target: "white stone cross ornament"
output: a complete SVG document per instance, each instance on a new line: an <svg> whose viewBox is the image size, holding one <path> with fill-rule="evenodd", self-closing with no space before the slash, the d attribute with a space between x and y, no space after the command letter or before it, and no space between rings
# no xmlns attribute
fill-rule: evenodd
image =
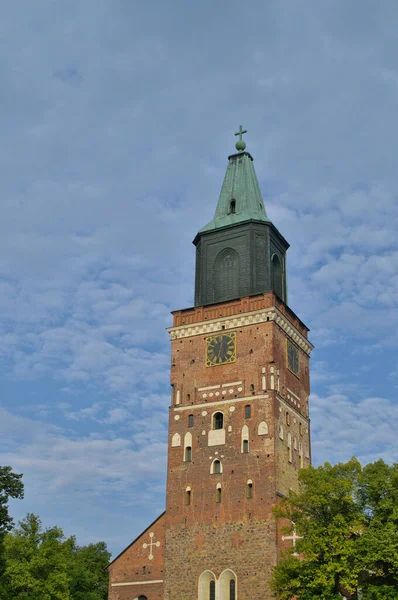
<svg viewBox="0 0 398 600"><path fill-rule="evenodd" d="M150 552L148 557L150 561L151 560L154 558L153 553L153 546L160 547L160 543L159 541L155 542L153 542L154 533L152 531L150 534L149 532L150 539L150 543L145 543L143 544L143 548L145 549L149 547L150 548Z"/></svg>
<svg viewBox="0 0 398 600"><path fill-rule="evenodd" d="M296 545L296 541L300 539L303 539L302 536L298 536L296 532L295 524L293 522L293 530L292 535L288 536L282 536L282 541L291 540L292 540L293 549L295 549ZM293 556L296 556L299 555L295 552L293 552Z"/></svg>

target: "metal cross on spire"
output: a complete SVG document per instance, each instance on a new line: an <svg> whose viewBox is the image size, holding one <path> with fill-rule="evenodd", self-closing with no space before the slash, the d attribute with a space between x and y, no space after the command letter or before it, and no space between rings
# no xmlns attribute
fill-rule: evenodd
<svg viewBox="0 0 398 600"><path fill-rule="evenodd" d="M247 133L247 130L243 130L241 124L239 127L239 131L234 134L235 136L239 136L239 140L237 142L235 146L238 151L244 151L246 147L246 143L243 141L242 136L243 134Z"/></svg>

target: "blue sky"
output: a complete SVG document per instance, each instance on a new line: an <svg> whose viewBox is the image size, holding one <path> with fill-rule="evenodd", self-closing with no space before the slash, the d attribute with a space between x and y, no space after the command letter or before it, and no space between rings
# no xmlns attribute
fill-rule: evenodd
<svg viewBox="0 0 398 600"><path fill-rule="evenodd" d="M313 344L311 409L314 464L358 457L363 461L396 459L398 449L397 422L398 186L397 149L398 131L398 6L396 2L291 0L207 1L69 0L65 2L20 0L3 4L0 34L1 223L0 227L0 462L24 473L26 500L11 503L17 520L29 511L40 514L46 526L57 524L81 543L104 540L115 555L164 509L169 368L169 342L165 328L171 324L170 311L193 304L194 248L191 243L198 229L212 218L239 123L247 129L247 148L252 154L268 215L291 244L288 256L290 306L310 328Z"/></svg>

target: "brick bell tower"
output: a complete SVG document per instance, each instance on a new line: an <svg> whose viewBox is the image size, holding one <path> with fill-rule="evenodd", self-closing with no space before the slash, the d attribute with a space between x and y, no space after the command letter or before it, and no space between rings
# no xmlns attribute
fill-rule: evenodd
<svg viewBox="0 0 398 600"><path fill-rule="evenodd" d="M310 440L308 406L309 385L309 358L312 346L307 337L308 329L287 305L286 252L289 245L267 217L250 153L246 152L240 127L237 153L230 156L215 215L211 222L200 230L195 239L196 257L195 307L173 312L173 326L169 330L172 346L171 369L172 403L170 410L166 512L164 518L164 600L267 600L272 598L269 585L272 567L276 564L280 549L292 544L291 536L282 536L271 509L290 488L296 489L299 469L310 465Z"/></svg>

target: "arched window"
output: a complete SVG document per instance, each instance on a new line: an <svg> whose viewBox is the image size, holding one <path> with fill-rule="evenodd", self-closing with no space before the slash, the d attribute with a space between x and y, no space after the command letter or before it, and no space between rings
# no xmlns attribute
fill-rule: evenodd
<svg viewBox="0 0 398 600"><path fill-rule="evenodd" d="M223 429L224 427L224 422L223 413L221 412L216 412L213 416L213 429L216 430Z"/></svg>
<svg viewBox="0 0 398 600"><path fill-rule="evenodd" d="M215 459L212 463L211 468L211 474L221 474L222 472L222 464L220 460L219 459Z"/></svg>
<svg viewBox="0 0 398 600"><path fill-rule="evenodd" d="M287 410L286 415L286 424L289 425L290 425L290 414Z"/></svg>
<svg viewBox="0 0 398 600"><path fill-rule="evenodd" d="M282 441L284 438L284 436L283 427L281 423L279 426L279 437Z"/></svg>
<svg viewBox="0 0 398 600"><path fill-rule="evenodd" d="M215 600L215 576L213 572L206 570L200 575L198 585L198 600Z"/></svg>
<svg viewBox="0 0 398 600"><path fill-rule="evenodd" d="M184 437L184 453L183 458L184 462L191 462L192 460L192 434L189 432L187 432Z"/></svg>
<svg viewBox="0 0 398 600"><path fill-rule="evenodd" d="M188 506L191 504L191 489L189 486L186 488L185 495L185 505Z"/></svg>
<svg viewBox="0 0 398 600"><path fill-rule="evenodd" d="M292 462L292 449L291 436L290 431L287 436L288 457L289 462Z"/></svg>
<svg viewBox="0 0 398 600"><path fill-rule="evenodd" d="M189 414L188 417L188 427L192 427L194 424L194 416L193 414Z"/></svg>
<svg viewBox="0 0 398 600"><path fill-rule="evenodd" d="M283 275L281 262L278 256L274 254L271 261L272 275L273 291L278 295L280 299L284 300L283 289Z"/></svg>
<svg viewBox="0 0 398 600"><path fill-rule="evenodd" d="M246 498L248 499L252 499L253 495L253 484L251 480L248 480L247 485L246 494Z"/></svg>
<svg viewBox="0 0 398 600"><path fill-rule="evenodd" d="M251 418L251 407L250 405L246 405L244 410L245 414L245 417L246 419Z"/></svg>
<svg viewBox="0 0 398 600"><path fill-rule="evenodd" d="M237 298L239 294L240 266L238 253L233 248L225 248L216 257L214 265L214 278L215 302L228 299Z"/></svg>
<svg viewBox="0 0 398 600"><path fill-rule="evenodd" d="M236 600L237 592L237 579L235 574L231 569L227 569L222 572L219 578L219 597L223 600Z"/></svg>
<svg viewBox="0 0 398 600"><path fill-rule="evenodd" d="M191 446L187 446L185 449L184 461L187 462L191 462L192 460L192 450Z"/></svg>
<svg viewBox="0 0 398 600"><path fill-rule="evenodd" d="M230 579L229 586L229 600L235 600L236 596L236 584L235 579Z"/></svg>
<svg viewBox="0 0 398 600"><path fill-rule="evenodd" d="M299 441L299 452L300 468L303 468L304 464L303 447L303 445L301 441Z"/></svg>
<svg viewBox="0 0 398 600"><path fill-rule="evenodd" d="M246 424L242 426L241 441L241 452L244 453L248 453L249 451L249 429L247 425Z"/></svg>
<svg viewBox="0 0 398 600"><path fill-rule="evenodd" d="M138 600L147 600L147 597L143 595L140 595L138 598Z"/></svg>
<svg viewBox="0 0 398 600"><path fill-rule="evenodd" d="M215 582L213 579L209 584L209 600L215 600Z"/></svg>
<svg viewBox="0 0 398 600"><path fill-rule="evenodd" d="M236 201L237 200L233 199L230 201L229 208L229 214L235 214L236 212Z"/></svg>
<svg viewBox="0 0 398 600"><path fill-rule="evenodd" d="M218 483L216 489L216 503L221 503L222 497L222 490L221 485L222 484Z"/></svg>

